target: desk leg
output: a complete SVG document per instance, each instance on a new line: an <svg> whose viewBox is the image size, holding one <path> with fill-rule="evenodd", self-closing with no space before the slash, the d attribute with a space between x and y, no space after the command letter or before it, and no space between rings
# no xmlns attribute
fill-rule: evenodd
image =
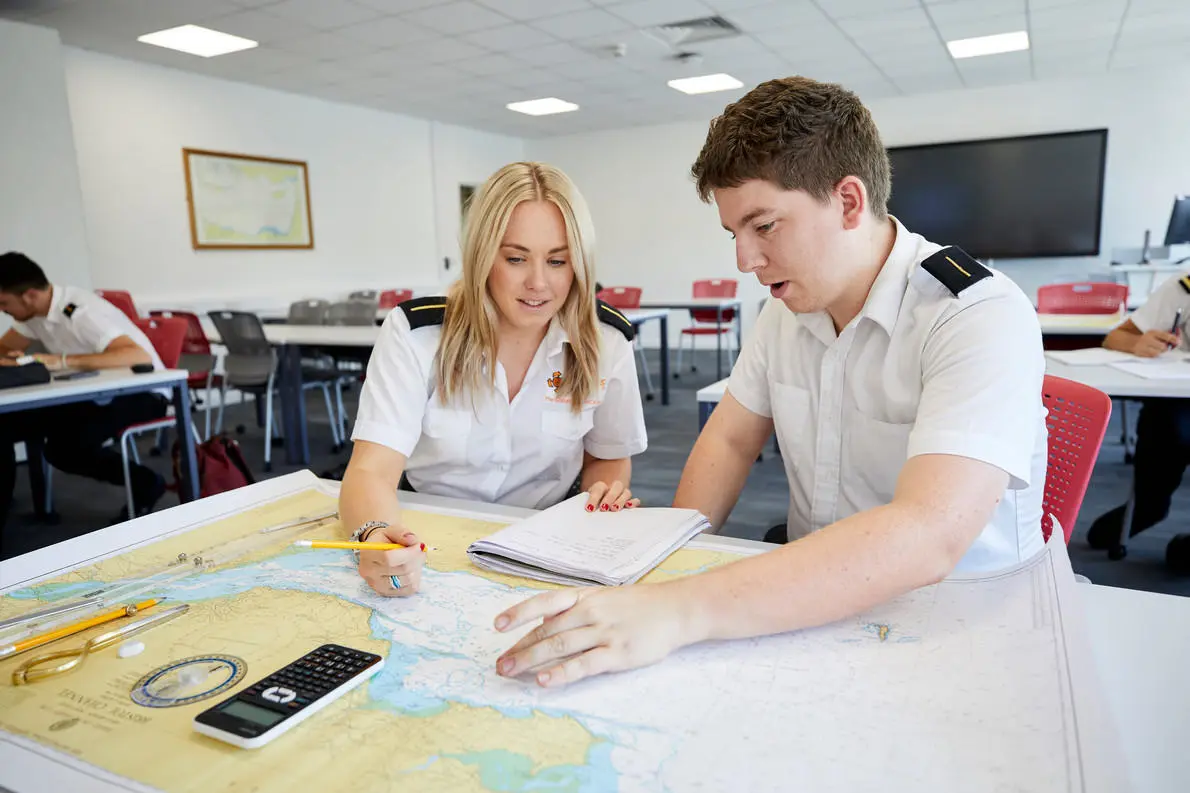
<svg viewBox="0 0 1190 793"><path fill-rule="evenodd" d="M716 381L723 379L722 366L722 304L718 304L716 311L717 316L716 321L717 360L716 371Z"/></svg>
<svg viewBox="0 0 1190 793"><path fill-rule="evenodd" d="M280 379L279 386L287 463L306 466L309 460L306 414L302 388L301 349L299 345L285 344L280 347Z"/></svg>
<svg viewBox="0 0 1190 793"><path fill-rule="evenodd" d="M179 500L183 502L198 500L200 492L200 487L195 445L188 384L184 380L174 386L173 406L175 413L176 428L182 457L182 479L179 489Z"/></svg>
<svg viewBox="0 0 1190 793"><path fill-rule="evenodd" d="M662 396L662 405L670 405L669 349L668 342L668 314L659 317L660 325L660 372Z"/></svg>
<svg viewBox="0 0 1190 793"><path fill-rule="evenodd" d="M53 513L48 503L47 492L46 465L44 457L44 440L25 440L26 454L26 465L28 469L31 493L34 503L34 517L36 521L43 523L57 523L57 515Z"/></svg>

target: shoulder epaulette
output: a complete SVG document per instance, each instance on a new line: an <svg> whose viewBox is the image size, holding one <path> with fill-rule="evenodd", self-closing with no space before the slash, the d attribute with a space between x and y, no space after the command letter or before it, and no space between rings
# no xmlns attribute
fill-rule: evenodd
<svg viewBox="0 0 1190 793"><path fill-rule="evenodd" d="M601 300L597 300L597 311L598 319L605 324L609 325L622 333L629 342L632 342L635 336L635 330L633 324L618 310Z"/></svg>
<svg viewBox="0 0 1190 793"><path fill-rule="evenodd" d="M1185 292L1190 293L1190 275L1187 275L1179 280L1180 285Z"/></svg>
<svg viewBox="0 0 1190 793"><path fill-rule="evenodd" d="M412 329L434 325L442 325L445 318L446 300L445 296L428 296L405 301L399 304L399 308L404 312Z"/></svg>
<svg viewBox="0 0 1190 793"><path fill-rule="evenodd" d="M981 280L991 276L991 271L957 246L949 246L932 255L921 262L921 267L945 286L953 295L958 296L962 291Z"/></svg>
<svg viewBox="0 0 1190 793"><path fill-rule="evenodd" d="M69 318L74 314L78 307L75 303L68 303L63 310L64 315Z"/></svg>

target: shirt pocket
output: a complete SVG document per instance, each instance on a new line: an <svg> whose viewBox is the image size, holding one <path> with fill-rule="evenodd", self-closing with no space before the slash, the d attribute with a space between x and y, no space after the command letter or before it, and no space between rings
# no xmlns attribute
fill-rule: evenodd
<svg viewBox="0 0 1190 793"><path fill-rule="evenodd" d="M562 409L545 410L542 415L542 432L546 440L551 442L572 443L583 438L593 428L594 418L594 407L588 408L575 415L568 407Z"/></svg>
<svg viewBox="0 0 1190 793"><path fill-rule="evenodd" d="M472 427L473 417L471 411L451 408L427 407L424 416L422 426L423 443L433 462L452 462L461 463L467 461L467 443Z"/></svg>
<svg viewBox="0 0 1190 793"><path fill-rule="evenodd" d="M844 453L842 461L843 480L850 479L863 487L854 494L861 500L855 505L861 510L891 501L901 471L906 461L909 439L914 424L889 422L873 418L852 407L846 407L843 412L844 432Z"/></svg>

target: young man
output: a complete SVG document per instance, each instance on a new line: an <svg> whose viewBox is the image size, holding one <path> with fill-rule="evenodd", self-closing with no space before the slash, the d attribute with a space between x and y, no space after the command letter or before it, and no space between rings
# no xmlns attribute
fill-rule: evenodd
<svg viewBox="0 0 1190 793"><path fill-rule="evenodd" d="M149 339L120 310L92 292L78 288L51 284L37 264L21 253L11 252L0 255L0 310L16 321L0 340L0 365L13 365L36 339L47 351L33 356L52 370L68 368L84 370L126 368L136 364L152 363L156 369L164 368ZM15 479L14 441L44 439L46 460L57 469L117 485L124 485L122 459L116 450L102 446L129 425L164 417L168 403L167 397L151 392L116 397L107 403L83 402L34 410L0 414L0 526L7 517ZM134 499L138 514L148 512L165 491L165 481L149 468L133 462L130 469ZM120 516L127 520L127 507L123 509Z"/></svg>
<svg viewBox="0 0 1190 793"><path fill-rule="evenodd" d="M678 647L704 640L751 637L816 626L854 614L916 588L939 581L954 571L992 571L1022 562L1042 550L1041 504L1046 462L1046 434L1041 393L1044 364L1038 319L1030 302L1008 278L988 270L955 247L943 248L912 233L886 214L891 169L875 124L856 96L838 86L792 77L763 83L714 120L693 172L703 200L713 196L724 228L734 236L739 271L754 274L772 293L734 369L727 392L693 448L673 504L699 510L722 527L763 444L776 428L790 486L787 546L700 574L661 585L555 591L524 602L496 617L496 628L505 631L543 618L544 622L498 659L498 671L508 676L536 669L539 684L553 685L655 662Z"/></svg>
<svg viewBox="0 0 1190 793"><path fill-rule="evenodd" d="M1139 533L1161 521L1168 515L1173 494L1180 484L1190 459L1190 404L1183 399L1144 399L1137 426L1137 441L1134 459L1134 509L1129 536ZM1107 348L1150 358L1174 348L1190 349L1183 330L1185 324L1190 318L1190 276L1171 278L1164 282L1131 317L1109 333L1103 343ZM1088 531L1087 539L1092 548L1103 550L1113 547L1120 536L1126 505L1121 505L1098 517ZM1173 549L1177 543L1172 541L1166 560L1179 569L1185 566L1184 560L1175 565Z"/></svg>

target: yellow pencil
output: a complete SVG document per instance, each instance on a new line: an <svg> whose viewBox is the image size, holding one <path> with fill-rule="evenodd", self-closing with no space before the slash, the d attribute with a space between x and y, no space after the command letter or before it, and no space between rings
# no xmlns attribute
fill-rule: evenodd
<svg viewBox="0 0 1190 793"><path fill-rule="evenodd" d="M293 543L295 547L318 549L376 550L382 551L402 549L408 547L397 543L376 543L343 541L299 540ZM420 543L421 551L426 552L425 543Z"/></svg>
<svg viewBox="0 0 1190 793"><path fill-rule="evenodd" d="M112 611L97 615L46 633L34 636L0 648L0 659L27 651L59 639L79 633L95 626L107 623L126 616L130 616L160 603L164 598L151 599L121 607Z"/></svg>

